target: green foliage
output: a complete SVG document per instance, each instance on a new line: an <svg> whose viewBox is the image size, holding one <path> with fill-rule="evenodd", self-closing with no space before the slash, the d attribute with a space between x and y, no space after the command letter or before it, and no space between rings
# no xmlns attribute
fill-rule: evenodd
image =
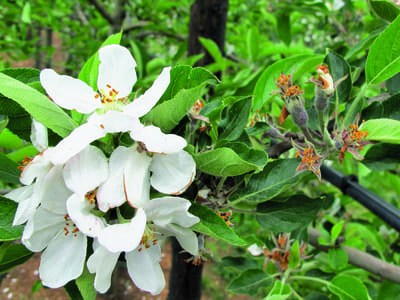
<svg viewBox="0 0 400 300"><path fill-rule="evenodd" d="M366 79L369 84L377 84L390 78L400 72L400 33L400 17L397 17L378 37L372 45L366 61Z"/></svg>
<svg viewBox="0 0 400 300"><path fill-rule="evenodd" d="M292 159L287 159L283 160L277 160L267 164L263 171L250 177L247 184L245 184L235 193L228 199L235 204L245 201L254 204L264 202L280 195L286 192L288 187L299 181L301 175L298 174L296 169L298 165L298 160Z"/></svg>
<svg viewBox="0 0 400 300"><path fill-rule="evenodd" d="M387 143L400 144L400 121L391 119L374 119L366 121L363 125L361 129L368 132L367 139L373 141L378 141Z"/></svg>
<svg viewBox="0 0 400 300"><path fill-rule="evenodd" d="M246 294L255 295L259 290L267 287L272 284L273 280L272 278L268 276L265 272L259 269L248 269L241 273L231 282L227 288L230 291L240 294Z"/></svg>
<svg viewBox="0 0 400 300"><path fill-rule="evenodd" d="M318 198L314 200L303 195L296 195L288 198L270 200L257 206L257 212L259 213L256 217L261 226L265 229L276 233L283 232L289 232L303 228L309 224L315 217L315 216L321 207L323 200Z"/></svg>
<svg viewBox="0 0 400 300"><path fill-rule="evenodd" d="M360 280L354 277L346 275L337 275L332 281L330 285L328 285L329 290L336 295L342 300L370 300L367 289Z"/></svg>
<svg viewBox="0 0 400 300"><path fill-rule="evenodd" d="M46 126L62 137L67 136L76 126L72 119L55 104L49 100L46 96L39 92L35 89L3 73L0 73L0 93L6 97L16 102L24 108L32 117Z"/></svg>
<svg viewBox="0 0 400 300"><path fill-rule="evenodd" d="M201 219L200 223L195 224L192 228L197 231L218 239L220 239L233 245L240 246L244 246L248 243L242 239L225 223L221 217L217 215L214 211L204 206L196 204L192 204L190 211L193 214L197 216Z"/></svg>
<svg viewBox="0 0 400 300"><path fill-rule="evenodd" d="M0 180L10 183L18 184L19 183L19 179L20 171L18 168L18 164L16 163L5 155L1 153L0 154Z"/></svg>
<svg viewBox="0 0 400 300"><path fill-rule="evenodd" d="M0 274L4 274L9 271L13 268L23 263L29 259L33 254L24 246L20 244L12 244L8 242L1 244L0 249Z"/></svg>
<svg viewBox="0 0 400 300"><path fill-rule="evenodd" d="M21 238L23 229L23 225L13 226L12 223L17 207L17 203L14 202L0 195L0 241L11 241L16 240Z"/></svg>

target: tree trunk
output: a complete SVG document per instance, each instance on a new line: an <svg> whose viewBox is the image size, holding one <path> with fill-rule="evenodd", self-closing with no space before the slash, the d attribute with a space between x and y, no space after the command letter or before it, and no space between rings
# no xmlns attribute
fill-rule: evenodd
<svg viewBox="0 0 400 300"><path fill-rule="evenodd" d="M222 53L224 53L224 49L226 25L228 6L228 0L196 0L194 4L191 7L189 35L188 54L193 55L201 53L205 53L205 57L196 64L200 66L208 65L214 61L212 57L204 49L199 41L199 36L213 40L218 46Z"/></svg>
<svg viewBox="0 0 400 300"><path fill-rule="evenodd" d="M191 7L188 53L190 55L205 53L205 57L196 64L199 66L207 65L213 62L212 58L203 48L199 41L199 37L204 37L213 40L218 46L221 52L224 53L225 34L228 6L228 0L196 0ZM198 266L185 262L192 256L187 253L181 253L182 249L176 239L172 239L172 265L170 277L168 300L199 300L201 297L201 287L202 265ZM220 74L215 74L219 77Z"/></svg>

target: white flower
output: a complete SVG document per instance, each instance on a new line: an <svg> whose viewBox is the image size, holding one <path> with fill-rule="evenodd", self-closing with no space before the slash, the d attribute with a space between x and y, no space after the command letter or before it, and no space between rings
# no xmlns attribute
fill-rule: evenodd
<svg viewBox="0 0 400 300"><path fill-rule="evenodd" d="M52 149L48 148L47 133L47 129L40 123L32 119L31 136L31 140L34 147L41 152L32 159L23 160L24 167L21 167L22 171L20 178L21 183L27 186L25 186L18 188L5 195L8 198L18 203L18 207L13 221L13 225L19 225L25 223L33 214L40 203L42 196L43 185L46 185L48 180L46 177L50 171L54 166L51 162Z"/></svg>
<svg viewBox="0 0 400 300"><path fill-rule="evenodd" d="M39 275L44 285L53 288L61 287L71 280L79 277L83 270L86 255L87 239L76 227L67 214L66 205L66 201L72 192L66 187L63 179L61 166L54 166L46 177L46 183L43 187L43 198L39 207L28 221L25 227L22 238L22 242L30 251L37 252L44 250L41 257L41 261L39 269Z"/></svg>
<svg viewBox="0 0 400 300"><path fill-rule="evenodd" d="M194 161L190 154L181 149L180 146L176 148L176 152L168 154L162 154L154 153L151 157L136 144L129 148L121 146L114 150L110 158L109 167L109 178L98 188L97 197L99 209L105 212L109 209L120 206L126 201L133 207L142 207L149 199L150 185L160 192L166 194L180 195L189 186L195 175L196 166ZM172 150L173 146L168 146L168 142L158 146L160 147L167 146Z"/></svg>
<svg viewBox="0 0 400 300"><path fill-rule="evenodd" d="M63 175L66 185L73 193L66 201L68 215L82 233L91 237L96 237L98 232L106 225L104 219L92 213L95 208L95 204L96 190L101 183L107 178L108 168L107 160L103 153L97 147L89 146L70 159L66 164L63 171Z"/></svg>
<svg viewBox="0 0 400 300"><path fill-rule="evenodd" d="M149 89L142 95L129 104L128 97L137 79L135 71L136 63L128 50L120 45L109 45L99 49L99 58L100 62L97 83L98 92L94 90L84 82L65 75L59 75L54 71L50 69L43 70L40 75L40 80L43 87L56 104L67 109L74 109L83 114L91 114L87 122L76 129L56 147L56 154L53 158L53 162L62 164L93 141L102 137L109 133L131 131L140 124L138 118L150 111L164 93L170 82L170 68L165 68Z"/></svg>
<svg viewBox="0 0 400 300"><path fill-rule="evenodd" d="M153 294L159 294L165 286L165 281L161 267L159 263L161 259L161 248L159 244L159 239L169 236L175 236L184 249L194 255L198 255L198 242L195 233L188 228L200 221L197 217L190 214L187 209L190 207L190 202L186 199L174 197L165 197L151 200L146 203L143 208L139 208L134 218L128 223L111 225L103 229L98 236L98 243L94 244L94 253L89 258L87 264L88 268L91 273L96 273L95 282L95 289L103 293L109 289L111 280L111 275L120 253L125 252L125 256L129 275L137 287Z"/></svg>

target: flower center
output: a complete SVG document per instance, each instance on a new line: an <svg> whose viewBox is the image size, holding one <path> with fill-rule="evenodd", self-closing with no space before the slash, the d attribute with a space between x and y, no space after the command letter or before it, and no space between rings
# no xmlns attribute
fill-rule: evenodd
<svg viewBox="0 0 400 300"><path fill-rule="evenodd" d="M96 200L96 194L97 190L96 189L91 191L90 191L85 195L85 199L88 200L91 206L95 204Z"/></svg>
<svg viewBox="0 0 400 300"><path fill-rule="evenodd" d="M77 232L78 234L79 230L74 223L70 218L68 214L67 213L64 217L65 222L64 231L64 235L66 236L70 234L71 234L75 237L77 237Z"/></svg>
<svg viewBox="0 0 400 300"><path fill-rule="evenodd" d="M146 249L150 248L152 244L153 245L156 245L158 241L153 230L147 226L146 227L139 245L138 250L139 252L143 250L143 246Z"/></svg>
<svg viewBox="0 0 400 300"><path fill-rule="evenodd" d="M32 158L27 156L26 155L22 161L21 160L21 165L19 166L18 167L19 170L23 171L28 164L34 159Z"/></svg>

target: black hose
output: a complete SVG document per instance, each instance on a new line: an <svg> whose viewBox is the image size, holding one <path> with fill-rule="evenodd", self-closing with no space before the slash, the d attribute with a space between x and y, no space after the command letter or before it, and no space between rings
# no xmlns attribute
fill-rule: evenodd
<svg viewBox="0 0 400 300"><path fill-rule="evenodd" d="M394 206L388 203L360 185L358 184L356 175L347 176L322 164L321 171L322 178L339 188L343 193L350 196L372 212L400 233L400 210Z"/></svg>

